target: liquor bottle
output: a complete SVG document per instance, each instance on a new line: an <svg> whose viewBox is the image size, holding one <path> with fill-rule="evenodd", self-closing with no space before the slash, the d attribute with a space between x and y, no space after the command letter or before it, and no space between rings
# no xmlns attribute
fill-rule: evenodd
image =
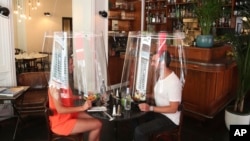
<svg viewBox="0 0 250 141"><path fill-rule="evenodd" d="M101 95L106 94L106 87L104 79L103 78L102 83L100 87L100 93Z"/></svg>
<svg viewBox="0 0 250 141"><path fill-rule="evenodd" d="M181 16L182 18L185 17L185 13L186 9L184 5L181 9Z"/></svg>
<svg viewBox="0 0 250 141"><path fill-rule="evenodd" d="M151 23L155 23L156 21L156 19L155 14L152 14L152 16Z"/></svg>
<svg viewBox="0 0 250 141"><path fill-rule="evenodd" d="M149 18L148 23L152 23L153 18L153 14L151 13L149 13Z"/></svg>
<svg viewBox="0 0 250 141"><path fill-rule="evenodd" d="M170 18L172 16L171 12L172 14L171 7L168 12L168 17Z"/></svg>
<svg viewBox="0 0 250 141"><path fill-rule="evenodd" d="M158 12L156 12L155 17L155 23L158 23L160 21Z"/></svg>
<svg viewBox="0 0 250 141"><path fill-rule="evenodd" d="M127 110L131 110L131 104L132 98L131 97L129 88L127 88L126 91L126 95L124 103L124 109Z"/></svg>
<svg viewBox="0 0 250 141"><path fill-rule="evenodd" d="M149 12L146 12L146 23L149 23Z"/></svg>
<svg viewBox="0 0 250 141"><path fill-rule="evenodd" d="M100 87L100 92L101 102L105 105L107 105L107 99L106 90L106 86L104 80L103 78L102 83Z"/></svg>
<svg viewBox="0 0 250 141"><path fill-rule="evenodd" d="M163 23L164 23L164 13L163 11L160 15L160 22Z"/></svg>
<svg viewBox="0 0 250 141"><path fill-rule="evenodd" d="M166 23L167 21L166 12L164 15L163 23Z"/></svg>
<svg viewBox="0 0 250 141"><path fill-rule="evenodd" d="M180 8L178 4L175 12L177 13L175 13L175 17L178 18L180 17Z"/></svg>
<svg viewBox="0 0 250 141"><path fill-rule="evenodd" d="M220 19L220 26L223 27L225 23L225 7L223 5L222 10L222 15Z"/></svg>

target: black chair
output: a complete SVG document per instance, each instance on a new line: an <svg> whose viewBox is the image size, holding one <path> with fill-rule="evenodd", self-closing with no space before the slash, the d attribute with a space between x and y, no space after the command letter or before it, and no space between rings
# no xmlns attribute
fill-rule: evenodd
<svg viewBox="0 0 250 141"><path fill-rule="evenodd" d="M17 55L21 53L23 51L21 49L17 48L15 48L15 55Z"/></svg>
<svg viewBox="0 0 250 141"><path fill-rule="evenodd" d="M45 52L38 52L41 54L47 54L48 56L44 58L41 58L36 60L36 64L37 68L39 68L40 71L46 71L44 70L49 71L50 69L50 57L51 53Z"/></svg>
<svg viewBox="0 0 250 141"><path fill-rule="evenodd" d="M24 71L29 72L34 72L38 71L38 68L36 64L36 58L31 58L33 59L23 59L23 61Z"/></svg>
<svg viewBox="0 0 250 141"><path fill-rule="evenodd" d="M53 115L53 111L49 109L49 108L47 105L46 112L46 119L48 131L48 140L51 141L57 141L61 140L66 141L83 141L83 133L75 134L66 136L64 135L60 135L55 133L51 130L49 116L52 116Z"/></svg>
<svg viewBox="0 0 250 141"><path fill-rule="evenodd" d="M18 60L20 59L15 59L16 71L17 74L19 74L23 72L24 71L23 60L22 59Z"/></svg>
<svg viewBox="0 0 250 141"><path fill-rule="evenodd" d="M153 141L181 141L181 130L183 123L183 113L184 109L183 106L184 108L183 104L180 104L178 110L181 111L180 117L180 121L179 125L175 128L169 131L165 131L160 133L154 134L152 135L150 140Z"/></svg>

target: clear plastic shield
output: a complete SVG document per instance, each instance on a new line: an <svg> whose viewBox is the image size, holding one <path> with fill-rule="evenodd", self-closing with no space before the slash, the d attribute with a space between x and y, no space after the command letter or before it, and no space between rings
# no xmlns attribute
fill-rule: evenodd
<svg viewBox="0 0 250 141"><path fill-rule="evenodd" d="M108 82L107 73L107 62L104 43L103 37L101 33L99 34L85 33L79 32L70 34L65 32L56 32L52 33L45 33L44 41L43 52L50 52L51 55L49 71L50 74L48 80L49 86L60 90L61 97L62 101L67 106L71 106L78 105L82 103L84 97L88 97L90 93L95 95L100 94L100 89L104 79L105 86ZM63 99L69 99L64 101ZM70 101L73 99L76 101Z"/></svg>
<svg viewBox="0 0 250 141"><path fill-rule="evenodd" d="M168 46L175 46L177 51L179 52L179 58L171 58L176 59L180 61L180 65L181 70L179 76L182 83L186 82L185 81L185 54L183 46L184 33L180 32L172 33L172 34L164 32L155 33L141 32L130 32L128 38L127 46L126 50L124 63L120 87L121 93L125 93L128 87L132 96L134 100L142 101L146 100L147 95L152 94L156 82L162 77L164 77L167 68L166 66L168 62L167 58Z"/></svg>

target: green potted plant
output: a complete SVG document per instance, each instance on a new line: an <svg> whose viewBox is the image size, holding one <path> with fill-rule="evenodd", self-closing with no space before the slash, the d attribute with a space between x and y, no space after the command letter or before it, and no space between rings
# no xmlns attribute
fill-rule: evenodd
<svg viewBox="0 0 250 141"><path fill-rule="evenodd" d="M201 29L201 35L198 35L196 39L197 45L199 47L212 47L213 45L213 35L210 34L213 24L220 16L220 12L222 8L221 2L218 0L198 0L197 4L195 4L194 9L195 14L198 20L199 25Z"/></svg>
<svg viewBox="0 0 250 141"><path fill-rule="evenodd" d="M233 106L231 105L226 108L225 113L225 119L226 125L228 129L231 124L244 124L248 125L250 122L250 108L246 106L245 105L246 96L250 93L250 41L250 35L248 34L234 34L230 36L229 37L229 38L232 44L232 50L233 56L237 65L237 73L238 79L237 92L235 102ZM245 19L247 20L243 20L243 23L244 27L250 29L250 6L248 5L244 5L246 6L242 7L241 16L246 18Z"/></svg>

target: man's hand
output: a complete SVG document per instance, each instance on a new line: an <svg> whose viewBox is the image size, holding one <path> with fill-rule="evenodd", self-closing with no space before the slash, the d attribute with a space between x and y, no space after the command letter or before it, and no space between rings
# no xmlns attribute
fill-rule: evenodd
<svg viewBox="0 0 250 141"><path fill-rule="evenodd" d="M145 111L145 112L149 111L149 107L151 107L146 103L142 103L138 105L141 111Z"/></svg>

